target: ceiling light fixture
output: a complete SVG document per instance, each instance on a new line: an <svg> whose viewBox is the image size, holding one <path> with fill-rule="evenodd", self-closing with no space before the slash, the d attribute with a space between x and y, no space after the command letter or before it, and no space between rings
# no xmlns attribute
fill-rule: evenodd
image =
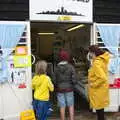
<svg viewBox="0 0 120 120"><path fill-rule="evenodd" d="M84 24L79 24L81 25L78 25L74 27L67 29L68 32L69 30L69 32L77 29L85 26Z"/></svg>
<svg viewBox="0 0 120 120"><path fill-rule="evenodd" d="M49 33L45 32L47 33L37 33L40 35L54 35L56 33Z"/></svg>

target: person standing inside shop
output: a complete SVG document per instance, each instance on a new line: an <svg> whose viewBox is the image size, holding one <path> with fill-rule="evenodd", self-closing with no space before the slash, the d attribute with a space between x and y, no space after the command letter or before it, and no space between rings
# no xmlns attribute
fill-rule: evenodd
<svg viewBox="0 0 120 120"><path fill-rule="evenodd" d="M50 114L52 109L51 110L51 106L49 100L50 92L49 94L50 90L52 92L54 89L54 87L51 81L50 76L49 78L46 74L47 66L47 62L42 60L43 61L39 61L37 62L35 70L36 70L36 75L33 77L32 82L32 89L34 90L34 94L33 107L35 111L37 119L38 120L47 120L47 118Z"/></svg>
<svg viewBox="0 0 120 120"><path fill-rule="evenodd" d="M59 56L60 61L57 65L55 72L55 78L54 83L56 88L57 94L58 106L59 104L60 110L60 115L61 119L59 120L65 120L65 111L66 107L68 108L69 112L69 114L70 120L74 120L74 97L73 88L75 87L73 87L76 82L76 75L74 67L69 63L69 61L70 57L68 52L62 49L59 54L58 56Z"/></svg>
<svg viewBox="0 0 120 120"><path fill-rule="evenodd" d="M92 59L91 66L89 70L88 77L88 93L90 102L90 106L91 108L96 110L97 118L97 120L105 120L104 113L104 108L108 106L109 104L109 91L108 74L108 69L109 57L110 59L109 53L104 51L101 49L96 45L93 45L89 47L89 55Z"/></svg>

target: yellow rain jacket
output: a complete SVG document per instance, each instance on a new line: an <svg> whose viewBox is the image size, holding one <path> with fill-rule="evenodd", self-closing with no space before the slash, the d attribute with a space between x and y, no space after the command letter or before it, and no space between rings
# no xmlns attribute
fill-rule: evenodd
<svg viewBox="0 0 120 120"><path fill-rule="evenodd" d="M88 80L89 86L88 84L89 88L88 86L88 91L90 103L90 107L96 109L96 110L98 109L102 109L108 106L109 104L109 90L108 75L108 65L109 59L110 57L108 52L105 52L105 53L99 56L98 56L93 60L91 68L89 69Z"/></svg>
<svg viewBox="0 0 120 120"><path fill-rule="evenodd" d="M32 87L34 91L34 97L36 100L47 101L49 100L49 91L53 91L54 89L54 87L51 81L51 80L47 75L43 74L39 76L39 75L34 76L32 80Z"/></svg>

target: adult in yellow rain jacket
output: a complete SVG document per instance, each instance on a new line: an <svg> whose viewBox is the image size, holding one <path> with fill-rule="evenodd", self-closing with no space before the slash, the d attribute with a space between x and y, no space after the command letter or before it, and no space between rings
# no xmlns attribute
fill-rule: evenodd
<svg viewBox="0 0 120 120"><path fill-rule="evenodd" d="M97 47L99 46L93 45L89 47L89 54L92 58L91 68L89 69L88 78L88 91L90 103L90 107L96 109L97 116L98 120L102 120L106 119L104 117L104 108L108 106L109 104L109 92L108 75L108 69L109 57L109 53L107 52L105 52L99 48Z"/></svg>

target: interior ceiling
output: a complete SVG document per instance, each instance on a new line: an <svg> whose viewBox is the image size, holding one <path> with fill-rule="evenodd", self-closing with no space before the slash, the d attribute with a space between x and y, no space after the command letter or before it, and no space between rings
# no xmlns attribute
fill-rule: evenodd
<svg viewBox="0 0 120 120"><path fill-rule="evenodd" d="M31 23L31 29L32 27L31 31L34 32L57 32L59 30L65 30L69 28L73 27L80 24L76 23L39 23L35 22L37 23Z"/></svg>

